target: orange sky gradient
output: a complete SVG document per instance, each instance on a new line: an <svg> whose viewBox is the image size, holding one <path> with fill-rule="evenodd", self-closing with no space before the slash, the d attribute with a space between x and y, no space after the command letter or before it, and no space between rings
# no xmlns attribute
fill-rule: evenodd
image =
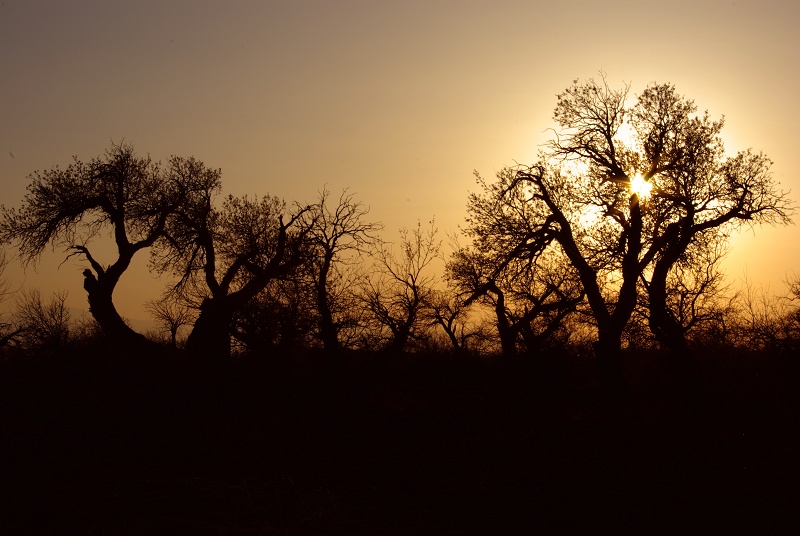
<svg viewBox="0 0 800 536"><path fill-rule="evenodd" d="M725 137L729 152L752 147L772 157L774 177L800 200L800 158L796 133L800 110L800 8L795 1L476 1L166 1L2 0L0 7L0 180L3 205L19 206L31 171L68 164L73 154L86 161L123 139L157 160L192 155L222 170L225 194L274 194L292 202L312 203L325 184L335 194L346 186L371 208L371 219L384 222L388 239L400 228L435 217L443 236L463 223L468 191L475 189L473 169L488 178L505 165L532 162L540 145L549 138L556 97L573 79L594 77L602 69L613 87L629 81L634 95L651 82L670 82L715 118L726 115ZM735 239L726 272L734 282L746 272L753 281L779 291L785 276L800 272L798 229L759 228ZM59 267L63 253L47 253L35 270L11 266L7 274L13 285L69 291L69 305L86 309L79 261L70 260ZM121 313L133 319L147 318L142 305L166 283L150 281L144 255L114 293Z"/></svg>

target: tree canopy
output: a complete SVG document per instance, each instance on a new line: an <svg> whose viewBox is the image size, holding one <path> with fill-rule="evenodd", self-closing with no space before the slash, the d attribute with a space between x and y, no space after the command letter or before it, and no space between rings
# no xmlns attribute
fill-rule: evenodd
<svg viewBox="0 0 800 536"><path fill-rule="evenodd" d="M84 272L84 284L92 314L107 334L137 342L144 340L123 321L114 305L112 297L115 287L137 253L153 246L164 237L168 222L198 191L198 185L215 184L219 182L219 171L209 169L193 158L172 157L166 166L152 161L149 156L138 157L130 144L112 144L103 156L84 162L76 158L65 170L58 167L32 174L26 195L19 209L3 207L0 219L0 240L16 244L25 262L34 262L48 245L61 248L84 259L88 265ZM118 254L111 264L103 265L91 251L92 241L110 229Z"/></svg>
<svg viewBox="0 0 800 536"><path fill-rule="evenodd" d="M633 105L628 104L629 88L613 89L603 80L576 81L559 96L553 116L559 127L535 164L501 170L496 184L484 186L486 202L520 206L513 214L489 209L496 221L490 223L504 250L501 256L507 264L516 259L532 259L556 243L578 273L598 331L595 349L602 376L607 384L616 388L624 384L619 363L621 336L637 304L640 282L647 288L650 328L662 344L675 350L685 350L683 331L668 303L666 285L677 264L692 254L691 246L701 241L724 242L739 225L761 223L788 224L794 206L772 177L769 158L749 150L727 157L720 134L724 121L711 121L707 113L698 115L694 102L679 95L671 84L653 84L645 89ZM488 228L473 227L483 241L490 235Z"/></svg>

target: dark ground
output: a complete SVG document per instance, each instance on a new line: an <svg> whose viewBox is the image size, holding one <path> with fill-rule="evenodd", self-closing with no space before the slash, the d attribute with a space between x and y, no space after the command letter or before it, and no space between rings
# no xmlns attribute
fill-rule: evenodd
<svg viewBox="0 0 800 536"><path fill-rule="evenodd" d="M797 356L707 355L698 363L694 388L677 389L664 379L664 368L651 356L627 356L633 393L624 402L610 402L596 385L591 362L563 357L540 363L505 364L431 356L398 360L376 355L352 356L336 371L310 358L289 366L276 364L277 359L243 360L230 370L209 374L172 356L131 359L103 354L7 359L0 364L0 534L73 534L480 535L578 533L645 534L800 533L800 360Z"/></svg>

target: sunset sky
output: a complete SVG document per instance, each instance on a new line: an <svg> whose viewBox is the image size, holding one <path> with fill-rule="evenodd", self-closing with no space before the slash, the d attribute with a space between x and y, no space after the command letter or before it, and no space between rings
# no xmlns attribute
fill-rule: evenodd
<svg viewBox="0 0 800 536"><path fill-rule="evenodd" d="M275 194L289 201L312 202L323 185L336 192L347 186L371 209L370 217L385 224L387 235L435 216L441 231L455 231L463 221L468 191L475 189L473 169L490 178L505 165L532 162L539 146L548 139L557 95L576 78L585 79L604 71L613 87L629 82L635 95L652 82L670 82L715 118L726 115L725 139L730 152L751 147L772 157L774 177L800 201L800 152L796 134L800 111L800 5L795 0L679 1L366 1L0 0L0 202L17 207L33 170L67 165L74 154L85 161L102 153L113 142L125 140L157 160L192 155L222 171L225 193ZM781 279L800 270L798 228L760 228L735 240L727 274L735 281L747 273L756 282L781 291ZM46 254L36 269L12 267L7 275L13 281L46 291L68 289L70 306L86 308L79 261L60 264L63 253ZM144 255L134 271L123 279L115 295L123 315L144 318L143 297L164 283L147 281Z"/></svg>

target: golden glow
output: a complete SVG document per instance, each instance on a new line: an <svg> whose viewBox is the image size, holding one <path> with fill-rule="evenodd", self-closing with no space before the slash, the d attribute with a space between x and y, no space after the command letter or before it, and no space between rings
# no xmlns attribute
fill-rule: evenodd
<svg viewBox="0 0 800 536"><path fill-rule="evenodd" d="M649 181L645 180L641 174L637 173L633 179L631 180L630 187L631 192L637 195L641 200L650 196L653 185Z"/></svg>
<svg viewBox="0 0 800 536"><path fill-rule="evenodd" d="M710 50L707 31L688 31L677 40L672 32L651 32L631 50L630 32L607 32L608 26L635 27L644 19L657 17L662 27L686 26L684 9L664 10L658 3L638 2L635 9L608 10L598 2L579 8L564 2L462 2L456 10L450 3L409 0L405 2L313 2L240 2L232 9L222 2L192 2L191 24L179 2L106 3L100 13L93 2L0 2L0 50L14 50L0 56L2 71L24 73L0 83L0 102L16 104L4 107L0 143L0 203L19 207L31 172L102 155L110 140L132 142L138 154L166 163L171 154L196 157L210 167L222 169L223 193L273 195L301 204L312 203L323 185L335 193L346 187L371 208L369 221L382 221L387 232L435 217L442 232L464 224L467 191L479 191L471 172L476 169L492 184L496 172L507 165L536 163L558 125L552 118L557 96L574 78L600 80L598 69L606 69L611 90L631 84L625 105L632 105L651 82L675 84L677 93L693 100L715 120L727 114L722 136L729 152L753 147L775 160L772 170L787 191L800 192L800 152L793 143L800 69L793 68L800 45L796 2L738 2L725 11L725 32L721 32L718 2L694 2L691 27L713 30L715 44ZM780 245L798 242L798 228L765 228L741 235L728 262L730 278L740 276L746 262L754 283L782 289L788 267L800 267L800 248ZM15 263L4 274L9 282L50 294L68 289L68 304L81 312L87 307L80 262L75 258L58 268L64 259L59 249L38 263L38 272ZM148 269L146 251L113 293L125 318L151 318L142 302L159 296L166 279L157 279ZM571 40L563 41L563 25L552 23L537 27L537 40L562 43L556 55L547 47L521 46L532 17L542 21L570 20ZM625 116L615 149L632 144L631 117ZM622 169L648 165L619 153ZM574 176L590 178L587 165L576 163ZM115 40L97 29L99 19L103 28L114 28ZM0 304L0 312L14 307L12 298ZM60 91L51 90L53 76L59 76ZM598 216L590 212L582 218L590 225ZM709 57L715 62L714 76L709 74ZM45 17L40 5L53 6Z"/></svg>
<svg viewBox="0 0 800 536"><path fill-rule="evenodd" d="M632 150L636 150L636 133L629 123L623 123L618 130L614 138L617 143L617 148L619 148L618 144L622 143L625 148Z"/></svg>
<svg viewBox="0 0 800 536"><path fill-rule="evenodd" d="M580 225L584 228L588 228L593 226L601 220L603 216L603 209L595 205L586 205L581 212L579 218Z"/></svg>

